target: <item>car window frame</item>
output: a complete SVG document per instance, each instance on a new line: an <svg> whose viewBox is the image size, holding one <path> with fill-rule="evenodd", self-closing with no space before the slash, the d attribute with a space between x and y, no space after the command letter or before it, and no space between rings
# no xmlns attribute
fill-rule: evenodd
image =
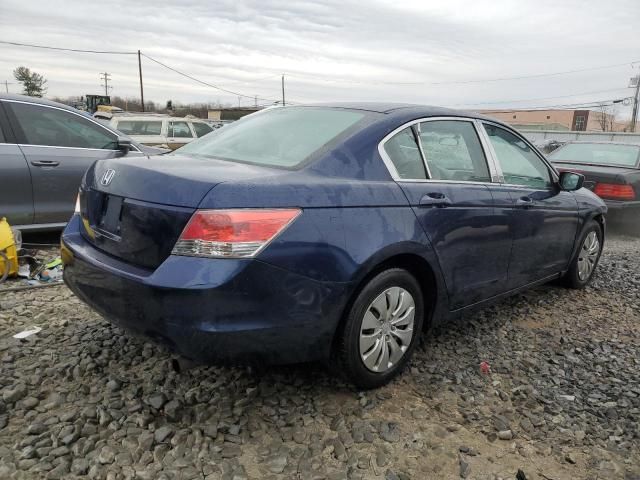
<svg viewBox="0 0 640 480"><path fill-rule="evenodd" d="M544 190L551 190L559 183L559 174L555 168L545 156L541 154L537 148L522 135L513 129L501 123L489 120L479 119L478 123L482 133L485 138L487 146L493 158L493 162L498 173L499 181L493 183L498 183L504 186L526 188L531 189L531 186L509 183L505 182L503 171L494 148L491 142L489 134L484 128L484 124L488 124L506 131L510 133L526 144L548 169L551 180L551 185Z"/></svg>
<svg viewBox="0 0 640 480"><path fill-rule="evenodd" d="M41 145L26 143L26 137L24 132L14 113L8 104L9 108L5 109L6 114L12 127L16 142L18 146L33 147L67 149L80 150L103 151L112 151L117 152L117 149L107 149L95 148L77 147L53 145ZM5 103L17 103L58 110L80 117L87 121L92 123L105 130L117 138L121 136L117 132L88 116L73 111L69 109L63 108L57 106L20 100L8 99L1 99ZM135 145L131 145L133 151L141 152Z"/></svg>
<svg viewBox="0 0 640 480"><path fill-rule="evenodd" d="M216 130L205 122L201 121L190 121L190 126L195 136L194 138L200 138L202 137L197 135L197 132L195 126L197 124L202 124L207 126L212 129L204 135L201 135L204 136Z"/></svg>
<svg viewBox="0 0 640 480"><path fill-rule="evenodd" d="M487 135L479 120L471 117L457 116L435 116L431 117L423 117L406 122L389 133L378 144L378 152L386 166L393 180L397 182L420 183L432 183L475 184L488 185L496 183L500 183L501 173L496 167L495 163L496 157L489 148ZM431 178L431 173L424 152L418 129L418 125L422 123L432 122L433 121L458 121L471 123L479 140L485 159L490 178L490 181L452 180L443 180ZM425 170L429 178L425 179L408 179L400 177L391 159L388 155L384 147L386 143L398 133L410 127L416 140Z"/></svg>

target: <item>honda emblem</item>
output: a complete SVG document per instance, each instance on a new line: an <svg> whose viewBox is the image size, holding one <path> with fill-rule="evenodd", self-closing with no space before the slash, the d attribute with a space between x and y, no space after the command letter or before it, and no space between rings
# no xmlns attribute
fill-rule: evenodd
<svg viewBox="0 0 640 480"><path fill-rule="evenodd" d="M102 186L108 186L111 182L116 173L115 170L111 169L107 169L104 173L102 177L100 182Z"/></svg>

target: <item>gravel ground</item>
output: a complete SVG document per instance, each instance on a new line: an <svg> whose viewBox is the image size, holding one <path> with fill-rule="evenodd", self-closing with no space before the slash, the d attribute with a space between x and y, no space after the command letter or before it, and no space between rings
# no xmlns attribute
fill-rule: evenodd
<svg viewBox="0 0 640 480"><path fill-rule="evenodd" d="M175 479L408 479L474 478L479 479L640 479L640 239L617 237L609 240L595 281L583 292L547 285L479 311L428 334L407 371L393 383L376 391L357 392L316 365L270 368L260 374L242 368L198 367L176 373L169 352L140 338L132 338L100 318L62 286L0 294L0 478ZM13 334L37 324L44 330L24 340L12 339ZM489 363L490 373L481 373L481 361Z"/></svg>

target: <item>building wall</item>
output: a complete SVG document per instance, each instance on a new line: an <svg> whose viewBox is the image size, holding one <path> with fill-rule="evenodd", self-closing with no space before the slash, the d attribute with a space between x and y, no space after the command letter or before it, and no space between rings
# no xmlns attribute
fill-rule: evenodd
<svg viewBox="0 0 640 480"><path fill-rule="evenodd" d="M602 114L601 112L590 110L485 110L480 112L488 116L493 117L506 123L511 125L526 126L533 129L558 130L587 131L602 131L602 127L599 120ZM623 131L628 122L616 122L614 119L613 126L613 131ZM611 125L611 115L605 114L607 117L608 129Z"/></svg>

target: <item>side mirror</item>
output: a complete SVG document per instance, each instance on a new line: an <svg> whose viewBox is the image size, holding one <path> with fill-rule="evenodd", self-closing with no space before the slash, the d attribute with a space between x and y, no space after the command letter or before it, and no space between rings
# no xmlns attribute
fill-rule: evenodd
<svg viewBox="0 0 640 480"><path fill-rule="evenodd" d="M122 154L127 154L132 148L133 147L131 139L119 136L117 139L117 144L118 150L119 150L124 153Z"/></svg>
<svg viewBox="0 0 640 480"><path fill-rule="evenodd" d="M584 175L568 171L564 171L560 173L559 183L561 188L566 191L575 191L583 187L584 179Z"/></svg>

